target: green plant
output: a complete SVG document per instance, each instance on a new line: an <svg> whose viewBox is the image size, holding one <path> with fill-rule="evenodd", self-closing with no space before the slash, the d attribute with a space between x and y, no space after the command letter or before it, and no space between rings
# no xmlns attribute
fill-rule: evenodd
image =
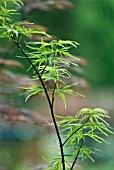
<svg viewBox="0 0 114 170"><path fill-rule="evenodd" d="M2 0L0 3L0 38L7 38L14 43L21 52L24 58L26 58L30 64L29 70L32 70L33 74L32 79L38 83L27 88L26 87L22 87L27 95L26 101L32 96L40 93L46 96L48 102L53 123L58 140L59 144L60 154L56 159L52 160L51 166L46 169L59 170L73 170L78 157L81 157L83 161L87 157L94 161L91 155L95 153L95 150L84 145L86 138L90 138L98 142L106 141L102 135L108 136L108 133L113 133L110 129L110 125L103 119L109 118L108 112L102 109L98 108L93 109L87 108L82 109L74 116L58 116L54 114L54 104L55 94L59 95L62 99L66 108L65 93L72 95L82 95L74 91L72 87L78 83L72 84L65 84L65 79L69 79L72 76L68 68L71 65L77 67L77 63L73 60L80 60L74 56L70 53L70 49L74 47L75 49L79 45L77 42L66 40L53 40L49 42L44 42L43 36L40 41L33 41L33 40L25 42L25 48L22 44L23 40L23 35L30 39L34 35L39 34L37 35L41 35L50 36L44 32L40 31L30 28L25 27L24 24L32 24L26 21L20 22L13 22L12 15L18 15L18 11L11 9L7 9L7 3L12 2L17 5L24 5L20 0ZM48 86L49 82L51 82L52 86ZM56 122L56 118L62 119ZM73 61L68 59L72 57ZM70 154L69 150L70 148Z"/></svg>

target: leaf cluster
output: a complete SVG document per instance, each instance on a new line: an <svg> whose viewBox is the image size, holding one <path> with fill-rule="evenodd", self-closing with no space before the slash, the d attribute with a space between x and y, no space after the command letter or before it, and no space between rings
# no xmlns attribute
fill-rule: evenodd
<svg viewBox="0 0 114 170"><path fill-rule="evenodd" d="M66 117L56 116L61 119L58 123L59 126L62 127L62 135L64 132L64 140L63 145L65 145L68 150L69 148L71 152L72 149L72 153L71 156L75 157L78 152L79 148L80 150L80 154L79 154L83 161L86 157L87 157L94 161L91 155L95 153L95 149L89 148L88 146L84 146L84 144L80 149L80 144L83 139L83 143L84 142L89 139L91 139L99 143L106 142L105 137L105 136L108 137L108 134L113 134L112 130L109 124L105 119L110 118L107 111L101 108L97 108L93 109L89 108L83 108L85 109L81 109L75 116L68 116ZM98 153L98 150L97 151Z"/></svg>
<svg viewBox="0 0 114 170"><path fill-rule="evenodd" d="M47 85L47 82L51 81L54 85L54 83L56 84L56 88L54 92L60 96L64 102L65 104L65 97L64 93L66 93L74 95L80 95L72 89L71 88L71 87L76 85L77 83L69 85L65 85L64 79L70 78L71 76L71 74L67 69L68 66L73 65L78 66L76 63L69 60L68 61L68 57L76 60L80 60L76 58L76 57L71 54L70 54L69 50L73 47L75 47L75 48L79 45L77 42L65 40L53 40L50 42L44 42L43 40L40 42L33 42L33 41L26 43L27 48L31 51L29 52L27 52L27 54L36 68L40 74L44 83ZM33 73L33 79L37 81L39 79L36 73L34 71ZM53 87L49 89L49 93L53 93ZM31 68L30 66L29 70Z"/></svg>
<svg viewBox="0 0 114 170"><path fill-rule="evenodd" d="M25 37L33 38L31 37L35 34L39 34L49 36L43 31L41 31L30 28L25 27L24 25L29 24L27 25L32 24L26 21L17 22L13 22L12 15L19 15L18 11L13 9L7 9L7 4L6 6L7 2L11 2L7 0L3 0L4 3L1 5L0 6L0 38L9 38L11 41L12 37L15 37L19 41L22 37L22 35L27 36ZM14 0L10 1L12 2L17 5L18 5L22 4L20 0ZM18 36L20 36L21 34L21 37Z"/></svg>
<svg viewBox="0 0 114 170"><path fill-rule="evenodd" d="M44 81L53 80L55 81L53 82L62 81L62 80L63 77L68 78L71 76L70 71L69 73L65 67L67 65L72 64L76 66L78 65L66 59L68 58L65 57L69 57L77 59L72 55L69 52L69 50L73 47L77 47L78 43L76 42L71 41L53 40L50 42L44 42L43 40L40 42L29 42L27 43L27 47L33 51L29 53L27 53L32 60L33 63L39 71L39 72L44 75L42 76Z"/></svg>

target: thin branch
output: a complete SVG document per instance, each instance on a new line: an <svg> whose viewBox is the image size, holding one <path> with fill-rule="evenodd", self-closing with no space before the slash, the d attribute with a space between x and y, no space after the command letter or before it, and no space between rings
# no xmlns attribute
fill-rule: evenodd
<svg viewBox="0 0 114 170"><path fill-rule="evenodd" d="M60 148L61 153L62 161L63 170L65 170L65 163L64 154L62 142L60 134L58 128L55 118L55 117L52 105L49 95L44 83L42 78L40 74L30 59L27 55L25 51L23 49L17 40L13 37L11 37L13 41L14 41L18 48L23 54L27 59L32 67L36 73L42 85L42 86L44 89L45 94L50 108L51 114L55 129L59 142Z"/></svg>
<svg viewBox="0 0 114 170"><path fill-rule="evenodd" d="M76 130L64 141L62 145L64 146L69 139L76 133L85 126L85 124L89 121L90 115L81 127L80 127Z"/></svg>
<svg viewBox="0 0 114 170"><path fill-rule="evenodd" d="M41 73L41 78L47 66L47 63L46 63Z"/></svg>
<svg viewBox="0 0 114 170"><path fill-rule="evenodd" d="M71 167L70 170L73 170L75 164L78 158L78 156L83 145L84 140L82 139L81 138L81 143L77 153Z"/></svg>
<svg viewBox="0 0 114 170"><path fill-rule="evenodd" d="M56 84L55 82L52 95L52 108L53 108L55 96Z"/></svg>

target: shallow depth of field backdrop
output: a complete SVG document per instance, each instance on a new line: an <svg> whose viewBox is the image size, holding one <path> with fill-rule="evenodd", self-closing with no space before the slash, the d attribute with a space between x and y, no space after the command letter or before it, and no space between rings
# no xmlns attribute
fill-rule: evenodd
<svg viewBox="0 0 114 170"><path fill-rule="evenodd" d="M32 11L22 15L23 19L27 19L27 20L36 24L42 25L48 28L48 33L52 35L61 39L68 39L76 41L80 43L80 46L72 52L80 58L83 58L83 61L86 62L86 69L82 70L84 71L85 78L88 83L85 88L79 91L87 97L83 98L77 97L76 99L67 97L67 109L61 109L63 105L61 104L62 102L58 100L55 106L56 114L75 114L75 110L78 111L78 109L85 107L102 107L108 110L112 118L110 120L110 124L114 127L114 60L114 0L71 0L74 5L72 8L63 10L59 9L47 10L35 9ZM50 153L51 147L50 140L54 140L53 134L49 128L48 132L39 125L38 128L24 124L23 126L24 130L20 128L20 123L15 125L15 122L8 130L9 124L6 125L5 130L0 130L1 144L0 163L0 167L3 167L9 170L25 170L26 163L34 166L38 164L42 158L42 155L46 153L46 157ZM90 143L92 147L97 147L103 151L99 154L102 156L96 155L95 158L95 164L87 160L82 164L83 169L92 170L114 170L114 137L110 136L108 140L109 144L96 144L99 146L95 146L94 143ZM47 109L45 100L39 96L32 98L29 102L25 104L22 96L18 96L25 108L30 109L45 115L48 116ZM9 55L15 60L15 56L18 52L11 46L13 56ZM0 41L1 46L6 46L6 41ZM8 53L0 57L8 58ZM26 75L25 69L22 69L21 73ZM15 68L15 72L19 72L21 71ZM82 78L82 87L84 83L85 83ZM25 60L21 59L22 64ZM14 136L11 134L20 134ZM46 150L46 145L48 146L48 150ZM41 142L43 148L41 150ZM53 144L53 151L55 148ZM4 124L1 122L1 126ZM45 143L46 139L48 141ZM27 66L29 65L25 63Z"/></svg>

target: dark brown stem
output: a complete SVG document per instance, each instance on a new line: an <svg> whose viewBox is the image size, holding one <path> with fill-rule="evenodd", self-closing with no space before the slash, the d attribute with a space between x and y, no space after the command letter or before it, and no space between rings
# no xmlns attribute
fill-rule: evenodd
<svg viewBox="0 0 114 170"><path fill-rule="evenodd" d="M63 170L65 170L65 163L64 154L62 142L60 134L58 128L55 118L55 117L51 101L48 93L42 78L40 74L30 59L27 55L26 53L21 46L17 40L13 37L12 38L13 42L14 41L18 48L23 54L27 59L32 67L36 73L41 83L45 93L48 103L50 108L51 114L55 129L58 139L60 147L62 162Z"/></svg>
<svg viewBox="0 0 114 170"><path fill-rule="evenodd" d="M73 170L75 164L78 158L78 156L83 145L84 140L82 139L81 138L81 143L77 153L71 167L70 170Z"/></svg>
<svg viewBox="0 0 114 170"><path fill-rule="evenodd" d="M69 139L76 133L85 126L85 124L89 121L90 115L87 120L86 120L82 126L81 126L76 130L63 142L63 147Z"/></svg>
<svg viewBox="0 0 114 170"><path fill-rule="evenodd" d="M54 97L56 88L56 82L54 85L52 96L52 108L53 108L55 96Z"/></svg>

